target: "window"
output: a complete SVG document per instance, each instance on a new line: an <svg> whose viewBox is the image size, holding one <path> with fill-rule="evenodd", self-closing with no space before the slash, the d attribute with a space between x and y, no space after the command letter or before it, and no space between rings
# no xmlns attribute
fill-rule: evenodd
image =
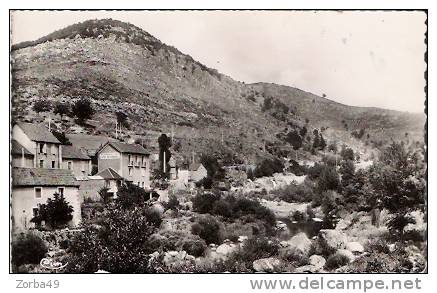
<svg viewBox="0 0 437 293"><path fill-rule="evenodd" d="M51 166L53 168L55 168L56 162L57 161L52 161Z"/></svg>
<svg viewBox="0 0 437 293"><path fill-rule="evenodd" d="M51 145L51 153L54 155L56 155L56 147L53 143L53 145Z"/></svg>
<svg viewBox="0 0 437 293"><path fill-rule="evenodd" d="M58 190L59 195L62 195L63 197L64 193L64 187L59 187Z"/></svg>
<svg viewBox="0 0 437 293"><path fill-rule="evenodd" d="M39 209L37 208L33 208L33 217L37 217L39 213Z"/></svg>
<svg viewBox="0 0 437 293"><path fill-rule="evenodd" d="M128 161L129 165L133 165L132 155L129 154L128 157Z"/></svg>
<svg viewBox="0 0 437 293"><path fill-rule="evenodd" d="M39 146L39 153L44 153L44 146L46 146L42 143L40 143Z"/></svg>
<svg viewBox="0 0 437 293"><path fill-rule="evenodd" d="M144 178L146 171L145 173L145 169L143 168L141 168L141 176L143 176Z"/></svg>
<svg viewBox="0 0 437 293"><path fill-rule="evenodd" d="M129 176L132 176L132 167L130 167L129 166L128 171Z"/></svg>
<svg viewBox="0 0 437 293"><path fill-rule="evenodd" d="M139 156L137 156L137 166L140 166L141 164L141 157Z"/></svg>
<svg viewBox="0 0 437 293"><path fill-rule="evenodd" d="M105 188L110 188L110 184L109 180L105 180Z"/></svg>
<svg viewBox="0 0 437 293"><path fill-rule="evenodd" d="M44 168L44 160L40 160L39 162L39 166L40 168Z"/></svg>
<svg viewBox="0 0 437 293"><path fill-rule="evenodd" d="M35 193L35 198L41 198L42 196L42 189L41 187L37 187L34 189Z"/></svg>
<svg viewBox="0 0 437 293"><path fill-rule="evenodd" d="M67 163L67 168L68 170L72 170L72 163L73 162L69 161Z"/></svg>

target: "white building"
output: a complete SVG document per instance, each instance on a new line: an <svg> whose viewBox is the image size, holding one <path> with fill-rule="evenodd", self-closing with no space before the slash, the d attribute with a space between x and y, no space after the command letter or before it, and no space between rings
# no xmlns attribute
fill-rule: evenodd
<svg viewBox="0 0 437 293"><path fill-rule="evenodd" d="M62 194L67 202L73 207L73 217L69 226L77 226L81 220L81 201L79 195L79 186L70 170L56 169L28 168L14 167L12 170L12 198L11 203L12 219L12 227L16 230L25 230L34 227L34 224L29 221L39 213L38 205L46 203L48 198L52 198L55 193Z"/></svg>
<svg viewBox="0 0 437 293"><path fill-rule="evenodd" d="M12 131L12 139L19 143L19 145L33 155L33 168L41 168L60 169L62 162L62 149L60 141L50 132L46 129L44 125L40 125L20 122L14 125Z"/></svg>
<svg viewBox="0 0 437 293"><path fill-rule="evenodd" d="M109 142L97 151L98 161L98 171L100 172L106 169L111 168L125 180L134 184L147 190L150 188L150 154L140 144L131 144L120 142Z"/></svg>

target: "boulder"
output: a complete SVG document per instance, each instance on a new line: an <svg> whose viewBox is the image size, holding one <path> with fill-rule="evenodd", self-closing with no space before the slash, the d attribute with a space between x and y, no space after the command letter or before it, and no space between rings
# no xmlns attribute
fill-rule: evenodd
<svg viewBox="0 0 437 293"><path fill-rule="evenodd" d="M335 254L344 256L349 260L347 261L352 262L355 258L354 254L350 251L345 249L339 249Z"/></svg>
<svg viewBox="0 0 437 293"><path fill-rule="evenodd" d="M223 255L227 255L233 252L237 249L237 247L236 245L228 244L224 243L226 244L221 244L221 245L217 247L216 252L221 254Z"/></svg>
<svg viewBox="0 0 437 293"><path fill-rule="evenodd" d="M318 237L318 241L320 246L324 251L328 253L332 253L339 249L343 249L346 247L347 239L346 235L343 232L331 229L323 229L319 231Z"/></svg>
<svg viewBox="0 0 437 293"><path fill-rule="evenodd" d="M323 256L317 255L313 255L309 257L309 265L311 265L318 268L323 268L326 262L326 260Z"/></svg>
<svg viewBox="0 0 437 293"><path fill-rule="evenodd" d="M360 254L364 252L364 247L358 242L348 242L346 245L346 249L350 251L355 254Z"/></svg>
<svg viewBox="0 0 437 293"><path fill-rule="evenodd" d="M314 266L315 265L307 265L296 268L293 272L296 273L315 273L319 272L322 268Z"/></svg>
<svg viewBox="0 0 437 293"><path fill-rule="evenodd" d="M151 208L152 209L157 212L158 212L160 216L162 216L165 210L165 209L162 204L158 203L156 203L152 205Z"/></svg>
<svg viewBox="0 0 437 293"><path fill-rule="evenodd" d="M304 255L308 255L310 251L312 244L311 240L309 239L305 233L302 232L297 234L287 241L288 245L286 246L288 250L293 250L301 253Z"/></svg>
<svg viewBox="0 0 437 293"><path fill-rule="evenodd" d="M266 258L255 260L253 263L253 269L257 272L273 272L279 269L280 268L282 263L279 259L272 257L268 258Z"/></svg>
<svg viewBox="0 0 437 293"><path fill-rule="evenodd" d="M248 236L239 236L238 238L238 242L240 242L240 243L248 239Z"/></svg>

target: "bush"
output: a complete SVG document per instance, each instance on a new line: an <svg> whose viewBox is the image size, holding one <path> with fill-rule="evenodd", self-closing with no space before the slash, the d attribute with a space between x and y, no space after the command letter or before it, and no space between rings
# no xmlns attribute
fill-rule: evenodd
<svg viewBox="0 0 437 293"><path fill-rule="evenodd" d="M279 245L276 241L272 241L265 237L258 237L254 238L250 238L245 241L244 246L240 248L240 250L236 253L235 258L237 260L247 262L251 266L253 261L258 260L256 259L266 258L278 255Z"/></svg>
<svg viewBox="0 0 437 293"><path fill-rule="evenodd" d="M148 222L155 227L159 227L162 222L162 220L160 212L153 208L148 208L145 212L145 216Z"/></svg>
<svg viewBox="0 0 437 293"><path fill-rule="evenodd" d="M208 192L200 192L192 199L193 205L193 210L200 213L210 213L214 207L214 203L220 199L220 195L216 193Z"/></svg>
<svg viewBox="0 0 437 293"><path fill-rule="evenodd" d="M36 101L35 101L33 105L33 110L38 113L43 112L47 112L51 110L52 106L51 102L45 99L40 99Z"/></svg>
<svg viewBox="0 0 437 293"><path fill-rule="evenodd" d="M207 215L209 216L204 216L198 219L196 223L192 225L192 234L200 236L208 244L214 243L217 244L221 243L222 239L222 236L220 224L213 216Z"/></svg>
<svg viewBox="0 0 437 293"><path fill-rule="evenodd" d="M54 111L53 109L54 114L58 114L62 116L67 115L67 116L71 114L71 106L69 103L57 102L54 107Z"/></svg>
<svg viewBox="0 0 437 293"><path fill-rule="evenodd" d="M206 242L199 237L195 237L195 238L184 239L182 243L182 250L185 250L187 253L196 257L204 256L205 252L207 248Z"/></svg>
<svg viewBox="0 0 437 293"><path fill-rule="evenodd" d="M42 239L35 235L30 233L24 234L25 233L18 235L17 239L12 242L12 264L18 268L20 265L27 264L39 264L40 260L44 257L48 249L46 245Z"/></svg>
<svg viewBox="0 0 437 293"><path fill-rule="evenodd" d="M281 200L291 203L300 202L311 202L314 196L314 192L312 187L307 184L303 183L298 185L294 184L290 184L282 188L273 191L271 192L277 195L278 195Z"/></svg>
<svg viewBox="0 0 437 293"><path fill-rule="evenodd" d="M124 209L128 209L137 206L143 206L149 197L145 190L138 186L131 183L127 183L123 185L118 189L117 197L115 201L118 206Z"/></svg>
<svg viewBox="0 0 437 293"><path fill-rule="evenodd" d="M169 196L169 200L165 205L166 209L168 209L176 211L180 208L180 203L176 196L173 194Z"/></svg>
<svg viewBox="0 0 437 293"><path fill-rule="evenodd" d="M76 234L72 241L70 248L71 255L68 261L67 272L90 273L96 272L99 269L108 271L112 273L142 273L153 272L153 268L149 267L149 254L154 252L151 245L152 241L151 235L157 230L151 225L144 213L143 209L124 210L113 206L108 206L105 215L105 220L98 226L91 224L85 224L81 233Z"/></svg>
<svg viewBox="0 0 437 293"><path fill-rule="evenodd" d="M271 176L275 173L282 173L284 169L284 165L282 161L276 158L272 159L264 159L261 163L257 165L254 172L254 176L258 178L266 176Z"/></svg>
<svg viewBox="0 0 437 293"><path fill-rule="evenodd" d="M30 220L38 225L40 225L43 220L47 224L52 228L57 228L65 226L72 218L73 207L65 200L64 196L57 193L55 193L53 199L49 197L46 203L39 205L38 214Z"/></svg>
<svg viewBox="0 0 437 293"><path fill-rule="evenodd" d="M348 264L349 263L349 259L346 255L336 253L328 257L327 262L326 260L325 268L329 270L337 269L338 268Z"/></svg>

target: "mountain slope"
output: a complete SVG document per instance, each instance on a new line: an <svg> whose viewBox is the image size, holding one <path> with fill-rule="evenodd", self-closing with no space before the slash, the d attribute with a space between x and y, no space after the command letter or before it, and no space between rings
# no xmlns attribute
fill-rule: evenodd
<svg viewBox="0 0 437 293"><path fill-rule="evenodd" d="M272 84L244 84L205 66L133 25L110 19L87 21L64 28L36 41L22 43L13 47L12 58L12 85L13 119L18 120L26 119L26 115L31 112L31 102L41 97L53 100L72 100L82 97L90 97L98 110L94 120L98 121L96 129L87 129L92 133L114 135L115 111L122 111L128 114L132 131L154 145L157 135L162 131L169 132L173 126L175 132L177 151L187 157L193 152L217 152L227 156L230 161L247 159L253 162L258 155L264 155L264 143L281 145L286 143L279 140L276 134L291 126L307 124L308 128L326 128L327 139L340 137L342 141L352 142L350 131L363 128L377 139L400 136L408 132L417 139L423 136L424 115L416 115L374 108L362 108L346 106L294 88Z"/></svg>

